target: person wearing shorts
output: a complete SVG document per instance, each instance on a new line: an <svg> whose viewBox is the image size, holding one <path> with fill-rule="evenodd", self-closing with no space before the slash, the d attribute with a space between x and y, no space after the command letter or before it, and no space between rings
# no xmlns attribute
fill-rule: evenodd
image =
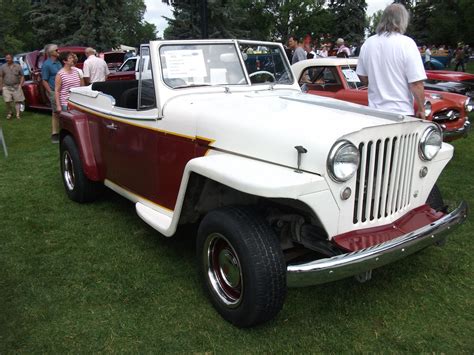
<svg viewBox="0 0 474 355"><path fill-rule="evenodd" d="M48 95L51 104L52 114L52 126L51 143L59 143L59 114L57 111L57 106L55 98L55 79L56 75L62 67L61 63L58 59L58 46L54 44L46 45L45 51L48 55L48 59L43 63L41 75L42 75L42 83L45 90Z"/></svg>
<svg viewBox="0 0 474 355"><path fill-rule="evenodd" d="M22 90L22 86L24 82L23 70L19 64L13 62L13 58L12 54L8 53L5 55L6 63L0 67L0 87L2 87L2 95L6 105L7 111L7 119L11 119L13 115L13 111L15 111L17 119L20 119L20 105L24 103L25 98ZM15 110L11 107L15 107Z"/></svg>

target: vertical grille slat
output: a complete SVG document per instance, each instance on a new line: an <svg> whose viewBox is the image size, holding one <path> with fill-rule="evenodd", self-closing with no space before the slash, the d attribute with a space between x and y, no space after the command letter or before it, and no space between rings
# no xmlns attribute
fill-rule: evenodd
<svg viewBox="0 0 474 355"><path fill-rule="evenodd" d="M362 219L362 210L364 202L365 187L365 183L366 159L366 150L365 145L362 145L361 148L360 155L361 153L360 173L358 176L359 184L358 182L359 188L359 190L357 206L357 221L361 221Z"/></svg>
<svg viewBox="0 0 474 355"><path fill-rule="evenodd" d="M353 217L353 224L364 223L385 219L402 213L410 203L418 135L413 133L398 136L361 142L359 148L361 159L357 175Z"/></svg>
<svg viewBox="0 0 474 355"><path fill-rule="evenodd" d="M382 184L382 178L384 169L383 162L385 151L385 146L384 142L379 140L377 143L378 160L377 161L377 174L375 184L375 192L374 205L373 214L371 217L372 220L378 218L379 218L380 212L379 214L380 203Z"/></svg>
<svg viewBox="0 0 474 355"><path fill-rule="evenodd" d="M385 148L386 146L387 153L385 157L384 168L384 174L382 186L382 193L380 213L380 217L385 217L387 198L387 193L389 184L390 170L391 165L392 161L392 145L389 139L386 139L385 144Z"/></svg>
<svg viewBox="0 0 474 355"><path fill-rule="evenodd" d="M368 173L366 194L367 194L366 210L365 215L367 221L367 219L371 220L373 202L372 199L373 191L374 173L375 163L376 153L375 155L376 148L376 144L371 143L368 147L368 153L370 153L370 157Z"/></svg>
<svg viewBox="0 0 474 355"><path fill-rule="evenodd" d="M398 166L399 160L398 159L400 144L400 140L394 140L393 145L393 156L390 173L389 187L389 191L386 212L386 216L393 214L393 205L394 195L396 192L395 186L397 185L396 176L397 178Z"/></svg>
<svg viewBox="0 0 474 355"><path fill-rule="evenodd" d="M395 212L399 211L401 208L401 204L403 188L404 171L405 171L407 156L407 136L405 135L406 136L402 136L401 143L402 149L401 147L400 160L398 176L398 185L395 204Z"/></svg>

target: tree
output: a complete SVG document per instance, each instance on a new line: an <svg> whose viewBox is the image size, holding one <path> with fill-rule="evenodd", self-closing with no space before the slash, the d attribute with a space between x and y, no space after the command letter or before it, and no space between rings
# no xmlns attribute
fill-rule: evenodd
<svg viewBox="0 0 474 355"><path fill-rule="evenodd" d="M286 40L291 33L302 37L308 34L315 36L327 32L332 25L332 16L323 6L326 1L320 0L208 0L208 20L209 38L245 38L261 40ZM165 39L188 39L201 37L201 17L203 0L178 1L162 0L174 7L173 11L174 19L168 18L169 26L165 31Z"/></svg>
<svg viewBox="0 0 474 355"><path fill-rule="evenodd" d="M211 38L247 38L251 32L241 27L246 17L245 15L248 9L244 9L241 5L245 2L239 1L215 0L206 1L198 0L191 0L187 1L173 1L173 14L174 18L167 18L169 26L165 33L165 39L180 39ZM169 3L171 1L163 1Z"/></svg>
<svg viewBox="0 0 474 355"><path fill-rule="evenodd" d="M367 17L368 28L369 36L376 34L376 30L379 23L381 19L383 12L383 10L379 10L372 15Z"/></svg>
<svg viewBox="0 0 474 355"><path fill-rule="evenodd" d="M92 46L99 50L114 48L126 41L130 41L134 44L156 38L156 27L143 21L143 16L146 8L143 0L84 0L79 2L72 0L58 0L56 1L40 1L34 5L30 14L31 21L36 31L37 43L57 43L63 45L77 45Z"/></svg>
<svg viewBox="0 0 474 355"><path fill-rule="evenodd" d="M27 51L34 43L35 39L29 23L29 17L27 15L31 8L31 1L27 0L0 0L0 7L2 10L2 19L0 22L0 53L5 54L6 52L17 53Z"/></svg>
<svg viewBox="0 0 474 355"><path fill-rule="evenodd" d="M332 11L334 18L334 27L333 32L334 38L340 37L344 38L347 43L360 43L364 38L364 29L367 27L365 15L367 4L365 0L330 0L328 6L331 13Z"/></svg>

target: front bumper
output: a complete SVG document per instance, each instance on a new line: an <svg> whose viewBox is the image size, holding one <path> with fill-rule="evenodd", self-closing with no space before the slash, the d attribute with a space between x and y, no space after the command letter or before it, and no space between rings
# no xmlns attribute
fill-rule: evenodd
<svg viewBox="0 0 474 355"><path fill-rule="evenodd" d="M471 129L471 122L466 120L466 121L463 126L463 127L458 129L449 131L450 130L443 130L443 136L444 140L449 141L453 140L458 138L467 137Z"/></svg>
<svg viewBox="0 0 474 355"><path fill-rule="evenodd" d="M414 253L435 243L443 239L445 235L455 227L463 223L467 216L468 208L467 203L463 201L453 212L444 216L438 220L430 224L392 240L372 247L345 254L335 256L330 258L320 259L302 264L291 264L287 266L287 285L290 287L300 287L320 284L333 281L360 274L393 262Z"/></svg>

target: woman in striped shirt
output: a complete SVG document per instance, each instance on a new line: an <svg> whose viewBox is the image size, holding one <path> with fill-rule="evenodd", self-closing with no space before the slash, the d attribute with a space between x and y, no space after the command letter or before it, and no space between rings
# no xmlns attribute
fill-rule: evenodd
<svg viewBox="0 0 474 355"><path fill-rule="evenodd" d="M74 66L74 54L71 52L61 52L59 58L64 67L57 73L55 80L55 92L57 108L57 112L67 111L67 102L70 95L70 89L75 87L84 86L84 81L80 76L78 70Z"/></svg>

